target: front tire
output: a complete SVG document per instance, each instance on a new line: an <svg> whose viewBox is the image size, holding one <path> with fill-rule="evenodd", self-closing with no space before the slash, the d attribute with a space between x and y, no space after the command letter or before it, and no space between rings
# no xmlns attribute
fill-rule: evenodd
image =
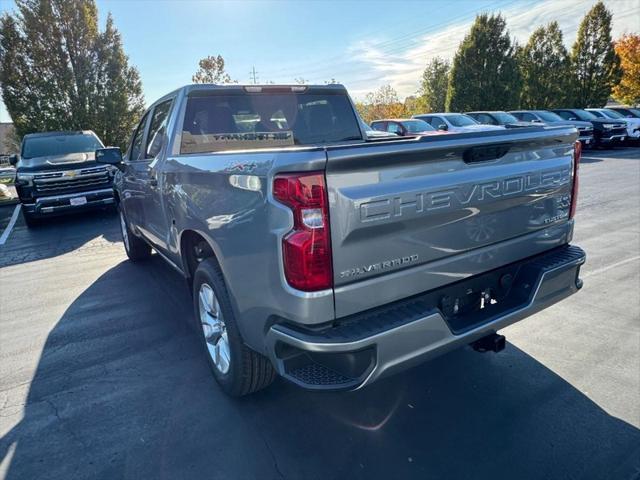
<svg viewBox="0 0 640 480"><path fill-rule="evenodd" d="M145 260L151 256L151 246L133 233L130 228L123 210L121 206L119 208L119 219L124 247L127 255L130 260L134 262Z"/></svg>
<svg viewBox="0 0 640 480"><path fill-rule="evenodd" d="M207 258L200 262L194 274L193 289L193 300L198 334L212 372L217 382L226 393L232 396L242 396L263 389L272 383L276 374L268 359L246 346L241 337L226 288L222 273L215 259Z"/></svg>
<svg viewBox="0 0 640 480"><path fill-rule="evenodd" d="M32 228L37 227L40 223L40 219L35 216L34 215L27 212L22 207L22 215L27 228Z"/></svg>

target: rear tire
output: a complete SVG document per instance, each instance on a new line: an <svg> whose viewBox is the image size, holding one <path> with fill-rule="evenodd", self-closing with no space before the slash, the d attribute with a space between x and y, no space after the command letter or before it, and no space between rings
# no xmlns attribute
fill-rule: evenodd
<svg viewBox="0 0 640 480"><path fill-rule="evenodd" d="M276 374L270 362L267 358L251 349L244 344L236 321L221 270L214 258L207 258L200 262L194 274L193 289L193 299L196 325L199 337L210 368L216 380L225 393L231 396L243 396L257 391L266 387L272 383Z"/></svg>
<svg viewBox="0 0 640 480"><path fill-rule="evenodd" d="M129 259L134 262L142 261L148 259L151 255L151 246L133 233L130 228L122 207L120 205L119 210L119 219L123 241L126 253Z"/></svg>

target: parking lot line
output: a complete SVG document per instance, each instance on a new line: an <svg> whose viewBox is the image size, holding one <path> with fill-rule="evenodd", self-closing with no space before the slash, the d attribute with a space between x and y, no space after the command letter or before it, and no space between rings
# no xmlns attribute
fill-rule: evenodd
<svg viewBox="0 0 640 480"><path fill-rule="evenodd" d="M605 266L596 270L590 271L582 275L583 278L599 274L622 265L639 260L640 256L633 256L635 257L628 258L624 260Z"/></svg>
<svg viewBox="0 0 640 480"><path fill-rule="evenodd" d="M0 245L3 245L7 240L12 229L16 223L21 206L19 203L15 208L11 217L9 223L0 237Z"/></svg>

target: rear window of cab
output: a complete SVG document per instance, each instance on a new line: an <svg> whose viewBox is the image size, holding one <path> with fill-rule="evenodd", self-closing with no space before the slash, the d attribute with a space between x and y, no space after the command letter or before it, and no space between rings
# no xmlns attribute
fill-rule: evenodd
<svg viewBox="0 0 640 480"><path fill-rule="evenodd" d="M182 131L180 152L184 154L246 149L287 147L297 145L313 145L363 139L357 119L347 95L307 93L262 93L224 94L216 92L208 95L188 96Z"/></svg>

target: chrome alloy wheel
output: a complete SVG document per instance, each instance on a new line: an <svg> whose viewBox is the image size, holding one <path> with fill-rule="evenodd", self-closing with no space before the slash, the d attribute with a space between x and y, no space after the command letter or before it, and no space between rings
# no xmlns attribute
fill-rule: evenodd
<svg viewBox="0 0 640 480"><path fill-rule="evenodd" d="M230 363L230 349L227 331L222 312L217 298L212 288L208 284L204 283L200 286L198 298L199 314L201 325L209 354L216 368L220 373L225 374L229 371Z"/></svg>
<svg viewBox="0 0 640 480"><path fill-rule="evenodd" d="M127 227L123 212L121 210L119 214L120 218L120 223L123 240L126 250L129 251L130 249L129 240L127 231Z"/></svg>

